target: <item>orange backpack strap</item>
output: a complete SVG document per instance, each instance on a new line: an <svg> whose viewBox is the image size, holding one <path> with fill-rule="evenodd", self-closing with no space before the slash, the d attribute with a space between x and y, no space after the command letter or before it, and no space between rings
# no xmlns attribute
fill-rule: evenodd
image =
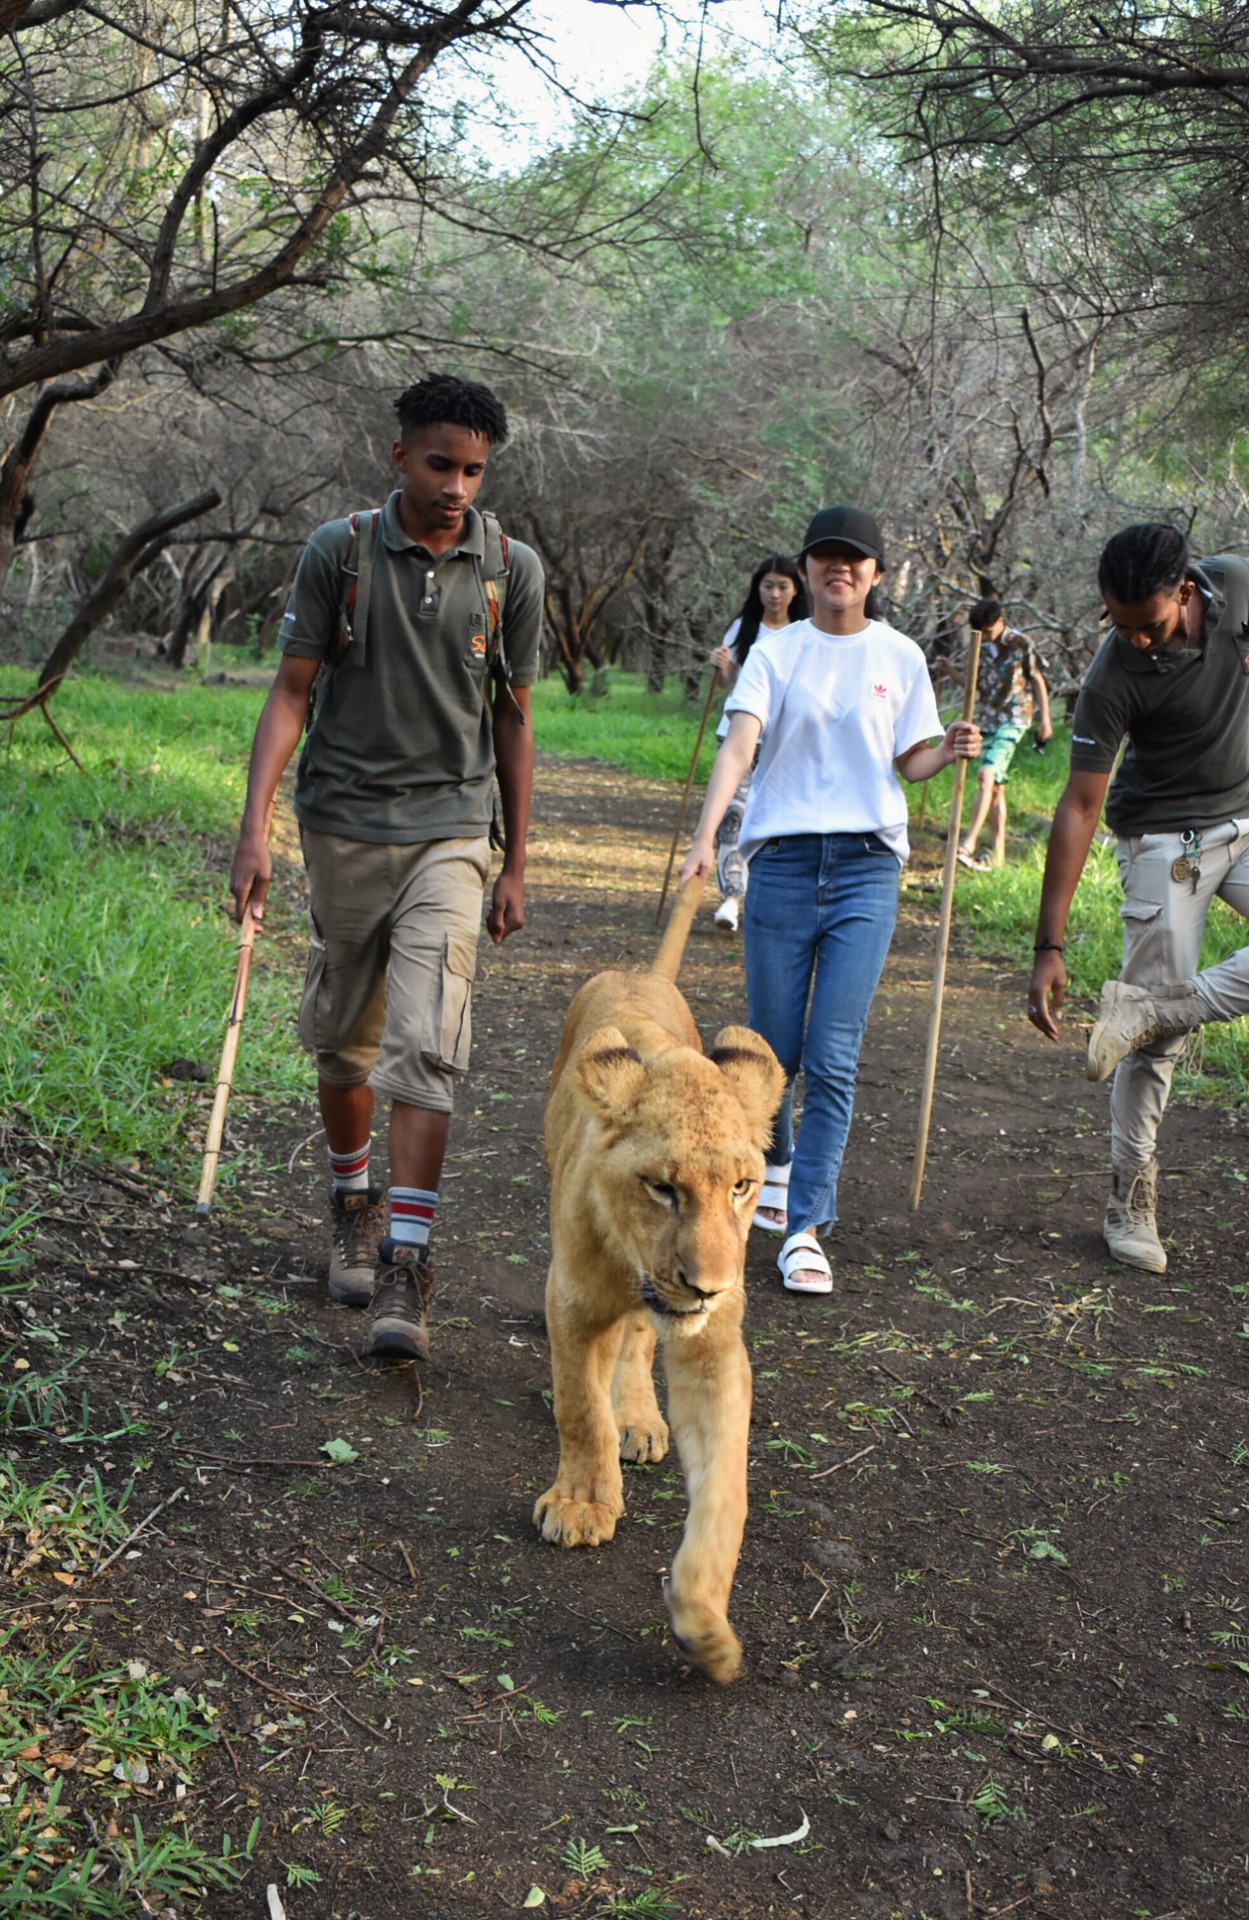
<svg viewBox="0 0 1249 1920"><path fill-rule="evenodd" d="M481 567L481 582L487 605L489 622L488 676L511 682L502 629L502 619L510 571L510 552L508 540L493 513L484 512L482 516L485 534L485 555Z"/></svg>

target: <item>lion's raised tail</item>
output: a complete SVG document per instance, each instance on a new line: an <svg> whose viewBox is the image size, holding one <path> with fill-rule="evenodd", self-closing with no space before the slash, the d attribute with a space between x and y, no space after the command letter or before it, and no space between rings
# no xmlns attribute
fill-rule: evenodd
<svg viewBox="0 0 1249 1920"><path fill-rule="evenodd" d="M704 876L694 876L681 887L650 969L651 973L671 983L676 981L692 924L702 897L704 882Z"/></svg>

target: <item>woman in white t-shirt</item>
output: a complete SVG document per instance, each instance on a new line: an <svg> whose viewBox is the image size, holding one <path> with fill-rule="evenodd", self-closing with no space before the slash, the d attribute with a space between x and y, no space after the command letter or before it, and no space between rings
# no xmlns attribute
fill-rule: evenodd
<svg viewBox="0 0 1249 1920"><path fill-rule="evenodd" d="M786 1094L775 1120L755 1222L786 1236L778 1261L785 1287L798 1292L831 1292L831 1268L816 1235L836 1220L836 1187L852 1115L859 1049L896 920L900 868L908 855L907 806L900 780L925 781L957 758L974 759L982 744L975 724L957 721L943 732L924 655L914 642L875 616L871 591L883 575L883 545L877 522L860 508L823 508L809 525L800 558L812 616L757 640L725 705L730 727L719 751L682 880L713 870L715 829L759 750L739 843L751 874L744 921L749 1025L770 1042L787 1076ZM804 1073L804 1112L795 1145L792 1117L794 1082L800 1065Z"/></svg>
<svg viewBox="0 0 1249 1920"><path fill-rule="evenodd" d="M791 622L807 616L806 592L795 561L787 555L769 554L752 575L742 607L711 657L719 688L731 691L760 632L780 630ZM717 882L721 901L714 917L715 924L730 931L736 930L747 881L747 868L737 842L752 777L749 768L721 818L715 841ZM728 733L727 715L721 718L717 735L722 741Z"/></svg>

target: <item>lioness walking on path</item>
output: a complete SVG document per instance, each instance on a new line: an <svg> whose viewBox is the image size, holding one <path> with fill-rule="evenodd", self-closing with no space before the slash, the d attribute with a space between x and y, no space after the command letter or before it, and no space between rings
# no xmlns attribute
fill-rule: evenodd
<svg viewBox="0 0 1249 1920"><path fill-rule="evenodd" d="M684 1535L666 1586L674 1637L693 1663L719 1683L740 1671L742 1650L726 1614L746 1517L751 1374L742 1334L745 1248L764 1170L763 1150L785 1080L772 1051L757 1035L737 1026L719 1032L707 1057L675 979L701 885L680 895L650 972L603 972L580 989L569 1010L553 1072L543 1132L551 1178L551 1259L545 1296L561 1454L556 1481L538 1500L534 1516L546 1539L570 1548L610 1541L624 1506L620 1460L657 1461L667 1453L669 1431L655 1398L652 1367L657 1337L664 1341L669 1413L691 1501Z"/></svg>
<svg viewBox="0 0 1249 1920"><path fill-rule="evenodd" d="M1112 627L1088 670L1072 719L1071 773L1050 829L1027 1014L1046 1037L1058 1039L1065 990L1064 939L1068 914L1105 801L1107 823L1116 834L1123 895L1123 984L1155 995L1140 1022L1132 993L1109 994L1095 1038L1090 1071L1099 1079L1117 1063L1110 1101L1112 1182L1102 1237L1115 1261L1158 1274L1168 1267L1157 1224L1157 1135L1185 1032L1207 1018L1233 1018L1249 1004L1249 972L1243 952L1193 984L1208 907L1216 895L1249 918L1249 564L1234 555L1191 562L1183 533L1163 523L1136 523L1114 535L1102 552L1097 579ZM1126 737L1126 753L1112 781L1116 756Z"/></svg>
<svg viewBox="0 0 1249 1920"><path fill-rule="evenodd" d="M299 1033L315 1061L330 1164L331 1298L371 1312L365 1354L426 1358L432 1275L428 1251L457 1077L468 1069L472 980L488 867L494 776L498 776L506 848L486 926L496 944L524 925L524 875L533 763L528 689L537 677L543 586L538 557L473 509L490 451L508 435L505 409L488 387L447 375L430 375L399 396L392 459L399 484L381 509L322 526L303 552L284 622L283 659L255 733L244 814L230 884L237 910L261 918L272 869L268 838L277 787L315 701L294 794L310 893L311 947ZM375 1092L389 1097L389 1232L368 1171Z"/></svg>
<svg viewBox="0 0 1249 1920"><path fill-rule="evenodd" d="M816 1233L835 1222L837 1182L851 1120L860 1045L895 926L901 867L907 855L907 805L899 777L918 782L981 750L979 728L956 720L943 733L925 657L916 643L877 617L870 595L883 575L884 546L875 518L854 506L825 507L809 524L800 557L812 616L757 640L725 705L731 724L717 757L682 880L714 869L716 829L759 745L759 757L740 836L750 875L744 923L749 1025L770 1041L787 1076L787 1091L775 1122L757 1223L786 1236L778 1260L785 1288L798 1292L829 1293L833 1275ZM805 1075L805 1107L795 1146L792 1116L795 1080L800 1065Z"/></svg>

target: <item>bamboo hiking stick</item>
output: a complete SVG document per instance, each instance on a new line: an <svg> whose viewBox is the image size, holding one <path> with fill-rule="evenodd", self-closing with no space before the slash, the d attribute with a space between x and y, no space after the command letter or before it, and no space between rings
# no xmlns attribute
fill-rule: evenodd
<svg viewBox="0 0 1249 1920"><path fill-rule="evenodd" d="M717 686L715 669L713 669L688 775L686 780L671 844L663 886L656 916L656 925L661 922L691 790L704 736Z"/></svg>
<svg viewBox="0 0 1249 1920"><path fill-rule="evenodd" d="M912 1211L920 1209L938 1056L946 966L952 917L953 897L967 761L959 757L954 764L953 779L934 972L920 1110L909 1204ZM982 634L976 630L970 640L961 719L968 721L974 717L977 693L978 668Z"/></svg>
<svg viewBox="0 0 1249 1920"><path fill-rule="evenodd" d="M225 1038L219 1066L214 1102L209 1123L196 1208L197 1216L206 1217L210 1211L215 1187L227 1108L232 1082L246 997L255 930L250 906L245 909L242 921L238 961Z"/></svg>

